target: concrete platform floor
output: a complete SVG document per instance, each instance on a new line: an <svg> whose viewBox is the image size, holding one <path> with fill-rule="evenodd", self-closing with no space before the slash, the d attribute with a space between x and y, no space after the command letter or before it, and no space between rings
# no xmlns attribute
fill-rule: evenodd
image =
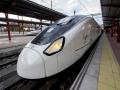
<svg viewBox="0 0 120 90"><path fill-rule="evenodd" d="M105 35L103 43L102 53L100 67L99 75L98 86L98 90L120 90L120 68L114 53L113 52L112 48L111 47L107 37L105 36L107 35Z"/></svg>
<svg viewBox="0 0 120 90"><path fill-rule="evenodd" d="M10 32L12 37L17 36L23 36L27 34L29 32L24 32L24 35L23 32L18 33L20 32ZM0 32L0 39L2 37L6 37L7 39L8 36L8 32Z"/></svg>
<svg viewBox="0 0 120 90"><path fill-rule="evenodd" d="M104 33L101 38L98 45L95 53L92 60L86 73L79 88L79 90L120 90L120 68L115 55L114 54L114 53L112 49L109 41L106 34Z"/></svg>
<svg viewBox="0 0 120 90"><path fill-rule="evenodd" d="M8 38L0 38L0 49L11 47L18 46L19 45L23 45L27 43L35 37L36 36L24 36L22 37L12 37L12 40L10 41L9 42Z"/></svg>

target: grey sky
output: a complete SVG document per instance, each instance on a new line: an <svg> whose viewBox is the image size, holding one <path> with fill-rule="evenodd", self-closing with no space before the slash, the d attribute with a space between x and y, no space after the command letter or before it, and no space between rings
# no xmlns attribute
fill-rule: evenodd
<svg viewBox="0 0 120 90"><path fill-rule="evenodd" d="M53 9L66 14L69 15L73 15L73 11L76 10L76 13L79 14L90 14L88 13L92 14L97 13L101 13L100 2L99 0L52 0L53 3ZM50 8L51 4L50 5L51 1L51 0L30 0L40 4Z"/></svg>
<svg viewBox="0 0 120 90"><path fill-rule="evenodd" d="M66 14L70 16L73 15L74 10L75 10L77 15L85 15L92 14L101 13L100 0L52 0L53 4L52 10L53 9L62 13ZM30 0L40 4L45 6L51 8L51 0ZM101 15L97 16L95 18L98 22L98 23L102 24L102 20Z"/></svg>

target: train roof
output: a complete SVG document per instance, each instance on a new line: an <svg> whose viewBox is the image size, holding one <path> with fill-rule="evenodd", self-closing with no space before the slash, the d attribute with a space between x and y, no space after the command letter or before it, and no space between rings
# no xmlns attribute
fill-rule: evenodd
<svg viewBox="0 0 120 90"><path fill-rule="evenodd" d="M75 18L80 18L78 19L82 18L80 19L84 18L88 18L95 19L89 15L77 15L73 16L68 16L64 18L72 18L70 19Z"/></svg>

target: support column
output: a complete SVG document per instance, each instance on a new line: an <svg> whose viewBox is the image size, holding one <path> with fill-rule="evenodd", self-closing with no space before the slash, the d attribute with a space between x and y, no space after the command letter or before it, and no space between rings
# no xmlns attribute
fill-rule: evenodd
<svg viewBox="0 0 120 90"><path fill-rule="evenodd" d="M40 23L42 23L42 19L40 19ZM42 30L42 24L40 26L41 28L41 32Z"/></svg>
<svg viewBox="0 0 120 90"><path fill-rule="evenodd" d="M117 42L120 43L120 25L118 25L117 37Z"/></svg>
<svg viewBox="0 0 120 90"><path fill-rule="evenodd" d="M7 25L8 37L11 42L11 38L10 29L8 18L8 12L6 13L5 14L6 19L7 23L6 21Z"/></svg>
<svg viewBox="0 0 120 90"><path fill-rule="evenodd" d="M34 24L35 28L36 31L37 28L37 24Z"/></svg>
<svg viewBox="0 0 120 90"><path fill-rule="evenodd" d="M52 24L52 20L51 19L50 24Z"/></svg>
<svg viewBox="0 0 120 90"><path fill-rule="evenodd" d="M112 25L111 32L111 37L113 37L113 27Z"/></svg>
<svg viewBox="0 0 120 90"><path fill-rule="evenodd" d="M31 31L30 28L31 24L29 24L29 28L28 26L29 32Z"/></svg>
<svg viewBox="0 0 120 90"><path fill-rule="evenodd" d="M117 23L116 21L116 24L114 32L115 33L117 37L116 36L117 40L115 41L120 42L120 24L119 20L118 21ZM115 24L115 19L114 21L114 26ZM117 19L120 19L118 18Z"/></svg>
<svg viewBox="0 0 120 90"><path fill-rule="evenodd" d="M22 26L23 36L24 34L24 27L22 22Z"/></svg>
<svg viewBox="0 0 120 90"><path fill-rule="evenodd" d="M18 27L19 35L21 30L20 24L18 21ZM19 21L19 17L18 15L18 19Z"/></svg>
<svg viewBox="0 0 120 90"><path fill-rule="evenodd" d="M113 37L114 33L114 28L115 22L113 18L113 21L111 31L111 37Z"/></svg>
<svg viewBox="0 0 120 90"><path fill-rule="evenodd" d="M23 36L24 34L24 27L23 24L24 26L23 22L22 22L22 26ZM22 17L22 21L23 21L23 15Z"/></svg>
<svg viewBox="0 0 120 90"><path fill-rule="evenodd" d="M19 35L21 30L20 24L19 22L18 25L18 27Z"/></svg>

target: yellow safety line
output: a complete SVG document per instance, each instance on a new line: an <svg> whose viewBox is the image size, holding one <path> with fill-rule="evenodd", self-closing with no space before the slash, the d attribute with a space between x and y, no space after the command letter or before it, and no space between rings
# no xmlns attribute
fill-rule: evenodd
<svg viewBox="0 0 120 90"><path fill-rule="evenodd" d="M98 84L98 90L120 90L120 71L119 64L118 64L113 52L109 42L105 34L104 36L104 40L102 50L101 62L100 67L99 77Z"/></svg>
<svg viewBox="0 0 120 90"><path fill-rule="evenodd" d="M114 61L118 69L119 75L120 73L120 67L118 63L117 59L112 49L109 41L107 37L106 38L107 40L109 45L110 51L114 59Z"/></svg>

